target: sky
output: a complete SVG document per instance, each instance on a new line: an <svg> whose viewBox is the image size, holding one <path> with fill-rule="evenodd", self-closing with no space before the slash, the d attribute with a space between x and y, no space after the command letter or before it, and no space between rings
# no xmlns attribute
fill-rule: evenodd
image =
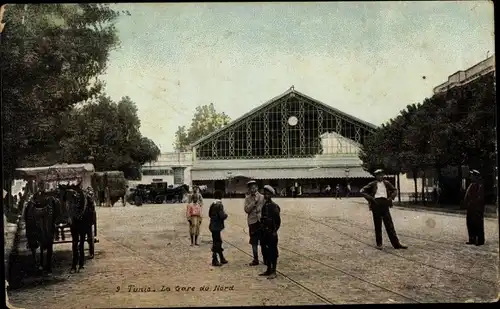
<svg viewBox="0 0 500 309"><path fill-rule="evenodd" d="M152 139L163 152L172 151L175 131L181 125L189 126L196 107L211 103L234 119L294 86L296 90L366 121L379 125L394 117L409 104L421 102L432 95L432 89L447 80L449 75L472 66L494 52L494 20L492 3L484 1L419 2L351 2L285 3L173 3L113 4L114 9L130 11L131 16L121 16L116 25L121 43L110 55L107 72L101 77L106 83L106 93L117 101L124 96L129 96L137 104L142 134Z"/></svg>

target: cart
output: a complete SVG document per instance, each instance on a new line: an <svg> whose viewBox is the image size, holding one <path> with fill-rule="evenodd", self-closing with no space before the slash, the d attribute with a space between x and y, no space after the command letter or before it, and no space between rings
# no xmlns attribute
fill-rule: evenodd
<svg viewBox="0 0 500 309"><path fill-rule="evenodd" d="M80 183L83 189L91 187L91 178L95 171L93 164L87 163L81 164L58 164L50 166L41 167L23 168L16 169L16 178L28 181L27 190L27 194L30 195L38 191L37 185L43 182L46 191L49 195L53 195L60 201L61 197L57 195L57 189L59 184L75 184ZM54 244L65 243L72 243L71 237L66 237L69 231L69 225L65 222L58 222L55 224L56 232ZM94 223L94 233L92 233L94 243L98 243L97 234L97 225Z"/></svg>

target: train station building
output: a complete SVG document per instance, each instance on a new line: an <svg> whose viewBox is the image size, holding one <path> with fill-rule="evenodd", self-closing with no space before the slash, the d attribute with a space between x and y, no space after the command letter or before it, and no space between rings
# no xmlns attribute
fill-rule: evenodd
<svg viewBox="0 0 500 309"><path fill-rule="evenodd" d="M268 101L218 130L206 136L192 144L193 156L191 171L192 184L206 185L209 192L217 189L227 193L246 193L246 182L252 178L263 184L269 184L276 188L281 195L288 195L291 187L300 187L301 193L305 195L318 193L328 185L333 188L338 184L345 187L348 182L354 188L364 185L372 175L363 170L358 154L363 143L376 130L376 126L341 111L306 95L291 87L288 91Z"/></svg>

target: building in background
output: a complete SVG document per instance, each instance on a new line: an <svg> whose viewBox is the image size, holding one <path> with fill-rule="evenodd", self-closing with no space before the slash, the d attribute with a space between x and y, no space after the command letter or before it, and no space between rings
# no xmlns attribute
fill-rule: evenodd
<svg viewBox="0 0 500 309"><path fill-rule="evenodd" d="M154 182L166 182L169 184L186 184L191 185L191 176L192 156L192 152L170 152L166 153L161 153L157 161L145 164L142 167L142 177L139 183L146 184Z"/></svg>
<svg viewBox="0 0 500 309"><path fill-rule="evenodd" d="M451 199L449 203L456 203L464 192L466 187L466 182L462 175L468 174L461 171L463 167L459 166L447 166L442 168L438 171L434 169L428 169L425 173L425 178L422 179L422 174L420 171L416 178L416 182L414 181L412 173L408 173L400 179L401 192L408 193L413 196L415 189L419 194L423 191L432 191L435 186L458 199ZM480 77L491 73L495 76L495 54L489 57L466 70L461 70L449 76L447 81L433 88L434 95L439 95L444 94L455 87L462 86L472 82ZM458 182L462 182L461 188L462 192L455 187ZM440 201L443 203L448 203L448 201Z"/></svg>
<svg viewBox="0 0 500 309"><path fill-rule="evenodd" d="M278 189L281 195L290 195L293 186L302 193L318 193L328 185L333 188L338 184L345 186L349 182L353 188L363 185L373 176L363 170L358 154L360 147L375 130L376 126L316 100L291 88L287 91L254 109L222 128L193 143L193 165L191 171L193 184L207 185L209 192L217 189L230 194L240 194L246 191L246 180L254 179L263 184L269 184Z"/></svg>
<svg viewBox="0 0 500 309"><path fill-rule="evenodd" d="M433 90L434 94L442 93L447 91L452 88L457 86L464 85L471 82L481 76L487 74L491 72L495 72L495 55L493 55L464 71L462 70L455 73L449 76L447 81L437 86Z"/></svg>

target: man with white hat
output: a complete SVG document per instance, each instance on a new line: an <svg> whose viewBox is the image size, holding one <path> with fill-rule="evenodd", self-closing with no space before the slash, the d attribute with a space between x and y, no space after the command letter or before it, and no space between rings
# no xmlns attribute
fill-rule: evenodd
<svg viewBox="0 0 500 309"><path fill-rule="evenodd" d="M244 210L247 214L247 221L249 228L250 239L249 243L252 245L253 261L249 264L252 266L259 265L258 254L258 247L260 236L261 229L260 228L261 211L264 203L264 196L258 192L258 186L256 180L250 180L247 184L249 191L245 198L244 205ZM262 245L260 250L263 250Z"/></svg>
<svg viewBox="0 0 500 309"><path fill-rule="evenodd" d="M466 244L479 246L484 245L485 240L484 231L484 217L485 205L484 188L481 182L481 175L479 171L474 169L470 171L471 183L466 192L464 199L464 203L467 209L467 214L466 221L469 239L469 240Z"/></svg>
<svg viewBox="0 0 500 309"><path fill-rule="evenodd" d="M376 241L377 249L382 249L382 222L384 223L387 233L392 245L396 249L407 249L407 247L401 244L397 236L389 208L392 207L392 200L397 196L397 189L388 181L384 179L385 174L383 170L377 169L374 173L376 180L369 183L360 190L360 193L368 200L370 209L372 212L375 230Z"/></svg>
<svg viewBox="0 0 500 309"><path fill-rule="evenodd" d="M272 279L276 278L276 270L278 254L278 230L281 224L280 211L280 207L271 199L275 194L274 188L269 185L265 185L263 189L265 202L262 208L261 222L262 226L261 245L263 247L264 259L266 261L267 269L264 273L260 274L260 276L269 276L268 279Z"/></svg>

